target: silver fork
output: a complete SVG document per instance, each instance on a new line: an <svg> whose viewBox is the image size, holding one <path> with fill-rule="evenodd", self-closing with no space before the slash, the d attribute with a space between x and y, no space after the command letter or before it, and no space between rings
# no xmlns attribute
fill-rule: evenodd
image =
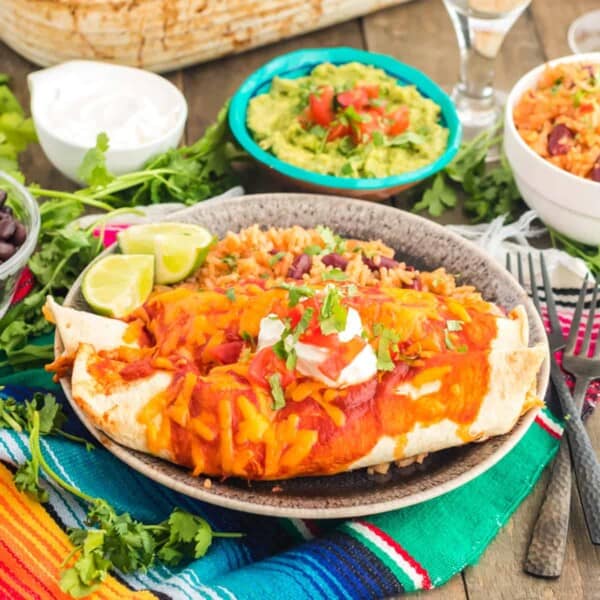
<svg viewBox="0 0 600 600"><path fill-rule="evenodd" d="M550 328L548 337L551 353L551 378L557 393L565 419L565 429L569 443L573 465L589 532L592 543L600 545L600 466L592 445L566 383L562 372L554 357L554 352L565 347L566 343L559 323L550 280L543 255L540 261ZM541 314L541 305L535 281L535 271L531 253L528 258L532 299L537 310ZM520 254L518 256L518 277L520 284L524 287L523 267ZM507 267L510 271L510 261L507 259Z"/></svg>
<svg viewBox="0 0 600 600"><path fill-rule="evenodd" d="M562 571L568 531L572 478L568 444L563 440L553 464L544 502L540 508L528 549L524 566L525 572L542 577L559 577ZM580 415L582 410L586 392L590 382L600 376L600 340L598 340L593 358L588 358L588 354L594 325L594 318L599 287L597 282L594 288L583 341L579 353L575 355L575 347L581 322L585 300L588 289L587 276L580 292L563 355L563 367L575 377L574 403Z"/></svg>

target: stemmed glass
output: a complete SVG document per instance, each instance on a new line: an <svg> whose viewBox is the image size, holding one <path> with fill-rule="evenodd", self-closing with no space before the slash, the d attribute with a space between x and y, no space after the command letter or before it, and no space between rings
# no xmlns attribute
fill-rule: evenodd
<svg viewBox="0 0 600 600"><path fill-rule="evenodd" d="M443 0L457 35L460 53L460 77L451 94L456 106L463 128L464 139L468 140L495 125L501 116L506 95L494 89L494 79L495 61L506 35L515 22L532 0Z"/></svg>

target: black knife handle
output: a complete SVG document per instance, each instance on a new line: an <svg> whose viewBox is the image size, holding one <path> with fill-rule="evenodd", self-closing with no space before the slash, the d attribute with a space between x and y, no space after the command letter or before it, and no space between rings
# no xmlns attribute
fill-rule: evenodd
<svg viewBox="0 0 600 600"><path fill-rule="evenodd" d="M551 367L551 374L563 411L572 460L587 526L593 544L600 545L600 466L590 439L578 412L559 366L553 357Z"/></svg>
<svg viewBox="0 0 600 600"><path fill-rule="evenodd" d="M539 577L554 578L561 575L564 560L569 523L569 516L571 493L571 459L567 440L561 440L560 447L553 464L545 498L540 508L531 539L523 569L528 573Z"/></svg>

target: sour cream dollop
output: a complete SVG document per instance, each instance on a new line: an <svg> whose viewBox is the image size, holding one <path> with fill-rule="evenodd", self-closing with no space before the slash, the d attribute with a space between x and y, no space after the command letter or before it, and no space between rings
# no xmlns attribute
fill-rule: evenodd
<svg viewBox="0 0 600 600"><path fill-rule="evenodd" d="M368 343L341 372L337 379L333 380L324 375L319 368L330 356L330 349L297 341L294 347L297 355L296 370L303 375L320 381L332 388L340 388L355 385L369 380L377 374L377 357ZM261 320L258 339L257 351L274 345L280 340L285 328L283 322L275 315L269 315ZM345 343L362 334L362 322L359 314L354 308L348 308L346 326L344 330L336 334L340 342Z"/></svg>

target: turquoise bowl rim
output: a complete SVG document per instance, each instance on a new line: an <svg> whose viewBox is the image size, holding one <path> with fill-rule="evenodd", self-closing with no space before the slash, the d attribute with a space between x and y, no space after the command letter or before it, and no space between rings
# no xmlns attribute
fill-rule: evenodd
<svg viewBox="0 0 600 600"><path fill-rule="evenodd" d="M432 176L446 166L456 154L460 146L462 130L455 107L449 96L432 80L422 72L387 55L346 47L318 49L303 49L284 54L270 61L250 75L237 90L232 99L229 112L229 125L236 140L253 158L285 176L319 186L352 191L372 191L412 184ZM446 151L432 163L416 170L383 178L349 178L321 174L304 169L283 161L261 148L255 141L247 128L246 117L249 101L255 96L268 90L268 86L275 76L294 78L304 75L314 67L323 62L338 64L358 62L380 68L403 84L415 85L421 94L436 102L440 106L443 125L450 131Z"/></svg>

